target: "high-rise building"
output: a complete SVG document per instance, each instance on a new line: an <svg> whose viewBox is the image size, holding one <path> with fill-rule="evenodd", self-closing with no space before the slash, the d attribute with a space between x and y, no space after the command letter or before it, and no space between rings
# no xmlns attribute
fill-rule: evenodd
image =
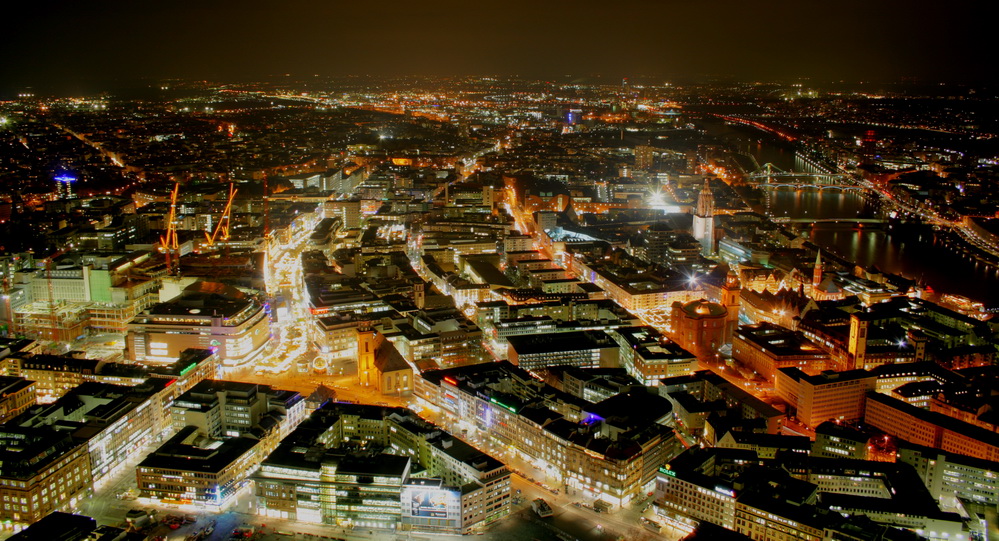
<svg viewBox="0 0 999 541"><path fill-rule="evenodd" d="M696 172L699 161L699 158L697 149L689 149L684 152L684 162L685 168L684 172L687 174L693 174Z"/></svg>
<svg viewBox="0 0 999 541"><path fill-rule="evenodd" d="M648 145L640 145L636 147L634 152L635 156L635 168L642 171L650 171L654 165L654 155L655 147Z"/></svg>
<svg viewBox="0 0 999 541"><path fill-rule="evenodd" d="M874 130L867 130L861 143L861 165L869 165L873 163L877 154L877 148L878 142Z"/></svg>
<svg viewBox="0 0 999 541"><path fill-rule="evenodd" d="M681 232L674 229L670 223L666 222L661 222L650 225L644 234L645 244L645 259L651 262L662 262L666 260L670 244L676 241Z"/></svg>
<svg viewBox="0 0 999 541"><path fill-rule="evenodd" d="M327 217L339 217L342 221L342 225L344 229L356 229L360 227L361 219L361 203L359 199L344 199L340 200L327 201L323 203L323 215Z"/></svg>
<svg viewBox="0 0 999 541"><path fill-rule="evenodd" d="M706 178L704 185L698 197L697 204L694 210L693 223L693 236L702 244L702 253L706 255L714 254L714 200L710 185L710 181Z"/></svg>
<svg viewBox="0 0 999 541"><path fill-rule="evenodd" d="M55 179L57 187L56 191L60 199L72 199L75 197L73 189L73 185L78 179L74 175L67 173L63 173L53 178Z"/></svg>

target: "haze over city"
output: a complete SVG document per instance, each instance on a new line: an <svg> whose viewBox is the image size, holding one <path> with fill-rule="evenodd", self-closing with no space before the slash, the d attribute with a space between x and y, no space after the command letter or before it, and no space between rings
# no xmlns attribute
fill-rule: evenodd
<svg viewBox="0 0 999 541"><path fill-rule="evenodd" d="M825 2L778 1L746 2L725 0L705 2L629 0L618 2L582 1L512 1L486 4L441 0L416 3L389 0L380 2L292 1L135 2L107 1L20 2L6 7L6 24L0 43L8 55L0 69L0 83L7 92L25 86L96 91L134 83L137 78L249 79L288 73L295 75L520 75L536 77L649 76L687 80L709 76L734 77L744 80L896 81L903 77L925 82L995 82L995 71L988 68L989 20L982 2L962 0L945 4L896 0Z"/></svg>

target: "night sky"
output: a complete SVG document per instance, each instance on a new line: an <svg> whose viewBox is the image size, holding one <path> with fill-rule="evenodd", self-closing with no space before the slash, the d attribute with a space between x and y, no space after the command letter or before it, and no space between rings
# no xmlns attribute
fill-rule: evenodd
<svg viewBox="0 0 999 541"><path fill-rule="evenodd" d="M5 4L1 35L0 89L8 92L24 86L94 89L144 78L191 77L214 79L253 78L284 73L299 75L478 75L489 74L552 77L566 75L651 76L680 79L719 75L754 80L772 80L810 77L820 80L892 80L912 76L927 81L995 81L987 2L979 0L922 1L904 0L795 1L701 0L532 0L411 0L273 0L266 2L254 0L14 0Z"/></svg>

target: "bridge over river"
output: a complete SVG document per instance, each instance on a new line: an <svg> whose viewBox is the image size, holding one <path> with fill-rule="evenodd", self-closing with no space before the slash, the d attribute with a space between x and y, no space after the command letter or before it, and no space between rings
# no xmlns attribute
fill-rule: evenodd
<svg viewBox="0 0 999 541"><path fill-rule="evenodd" d="M787 187L801 189L805 188L851 190L863 191L865 188L852 181L847 175L834 173L792 172L783 170L771 163L767 163L756 171L745 176L749 183L759 188L776 188Z"/></svg>
<svg viewBox="0 0 999 541"><path fill-rule="evenodd" d="M772 220L777 223L785 223L800 224L804 223L825 224L842 224L846 225L855 224L883 224L888 223L888 219L874 218L809 218L803 217L799 218L777 217L773 217Z"/></svg>

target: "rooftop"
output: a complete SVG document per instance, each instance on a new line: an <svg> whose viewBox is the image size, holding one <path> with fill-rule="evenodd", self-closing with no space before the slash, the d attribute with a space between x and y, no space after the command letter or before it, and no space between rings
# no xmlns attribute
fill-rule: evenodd
<svg viewBox="0 0 999 541"><path fill-rule="evenodd" d="M564 351L582 351L596 349L615 349L619 346L605 331L576 331L571 332L536 335L514 335L507 337L511 349L519 355L525 355Z"/></svg>
<svg viewBox="0 0 999 541"><path fill-rule="evenodd" d="M793 331L769 322L762 322L755 325L743 325L738 328L737 337L756 346L769 353L779 356L792 356L813 355L819 357L826 357L827 355L824 351L798 331Z"/></svg>
<svg viewBox="0 0 999 541"><path fill-rule="evenodd" d="M246 437L229 438L224 440L205 440L198 435L198 427L186 426L137 465L141 468L150 468L218 474L261 442L257 439Z"/></svg>

